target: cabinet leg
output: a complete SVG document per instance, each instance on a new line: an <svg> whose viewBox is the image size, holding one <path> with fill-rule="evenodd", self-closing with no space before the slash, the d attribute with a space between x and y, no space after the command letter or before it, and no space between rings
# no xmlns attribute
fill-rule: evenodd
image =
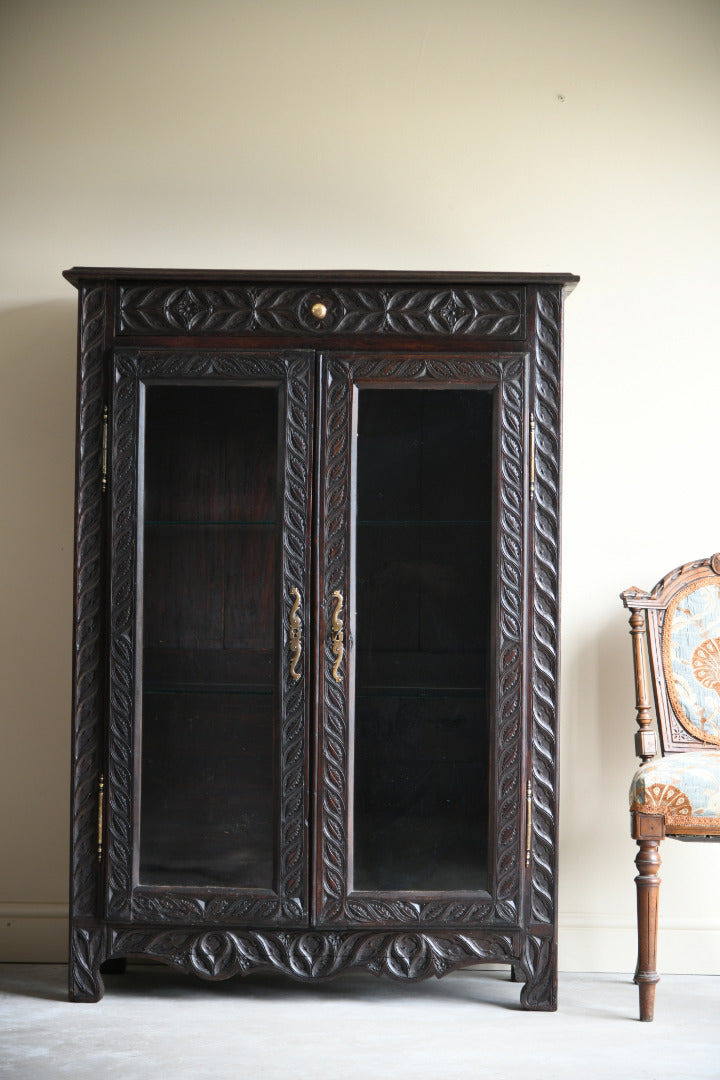
<svg viewBox="0 0 720 1080"><path fill-rule="evenodd" d="M658 897L661 880L658 873L661 863L659 852L659 838L639 836L637 840L639 851L635 861L638 871L635 881L637 889L638 958L634 981L639 987L640 1021L652 1021L654 1017L655 988L658 981L657 962Z"/></svg>
<svg viewBox="0 0 720 1080"><path fill-rule="evenodd" d="M525 983L525 976L522 967L517 964L512 964L510 972L510 981L513 983Z"/></svg>
<svg viewBox="0 0 720 1080"><path fill-rule="evenodd" d="M518 966L521 981L525 982L520 995L521 1005L524 1009L542 1011L555 1011L557 1007L557 949L555 939L530 935L526 940L522 961Z"/></svg>
<svg viewBox="0 0 720 1080"><path fill-rule="evenodd" d="M71 931L69 970L69 999L75 1002L96 1002L104 995L104 985L100 972L101 958L105 944L105 933L103 928L93 927L89 928L73 927Z"/></svg>

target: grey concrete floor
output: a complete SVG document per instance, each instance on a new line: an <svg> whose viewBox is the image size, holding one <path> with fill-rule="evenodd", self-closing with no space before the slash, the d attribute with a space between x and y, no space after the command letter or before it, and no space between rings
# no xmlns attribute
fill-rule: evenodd
<svg viewBox="0 0 720 1080"><path fill-rule="evenodd" d="M223 1078L325 1080L408 1078L419 1080L516 1080L594 1080L598 1078L695 1080L720 1078L720 977L665 976L659 986L654 1024L637 1022L637 992L628 975L560 975L560 1007L556 1014L527 1013L519 1010L519 989L504 972L465 971L411 986L354 974L310 987L267 975L207 984L162 967L135 966L122 975L105 975L106 995L99 1004L71 1004L66 1001L64 965L0 965L0 1075L25 1080L53 1078L144 1080L148 1077L202 1080Z"/></svg>

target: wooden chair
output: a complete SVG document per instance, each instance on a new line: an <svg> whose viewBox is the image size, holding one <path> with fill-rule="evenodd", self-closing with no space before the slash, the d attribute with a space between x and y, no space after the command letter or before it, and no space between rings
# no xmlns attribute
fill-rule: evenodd
<svg viewBox="0 0 720 1080"><path fill-rule="evenodd" d="M640 730L635 734L636 752L643 762L634 775L630 790L631 832L639 847L637 865L638 959L634 981L639 985L641 1021L653 1020L655 987L659 979L656 962L659 875L659 842L666 836L684 840L720 840L720 554L681 566L662 579L649 593L634 587L621 594L624 605L629 609L635 677L637 718ZM645 660L647 650L660 738L659 755L650 707Z"/></svg>

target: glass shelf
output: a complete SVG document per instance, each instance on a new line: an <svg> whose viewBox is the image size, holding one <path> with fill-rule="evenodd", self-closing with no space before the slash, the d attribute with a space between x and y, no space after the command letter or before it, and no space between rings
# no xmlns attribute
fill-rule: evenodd
<svg viewBox="0 0 720 1080"><path fill-rule="evenodd" d="M415 519L378 519L370 520L358 519L357 524L361 526L378 527L454 526L488 526L492 523L487 519L439 519L435 520Z"/></svg>
<svg viewBox="0 0 720 1080"><path fill-rule="evenodd" d="M202 520L180 519L146 519L144 523L147 526L206 526L239 527L268 526L273 526L277 523L273 520Z"/></svg>
<svg viewBox="0 0 720 1080"><path fill-rule="evenodd" d="M271 696L274 692L273 686L252 685L242 686L235 684L229 684L225 686L214 684L180 684L173 686L150 686L146 684L143 688L143 693L154 695L212 695L235 696Z"/></svg>
<svg viewBox="0 0 720 1080"><path fill-rule="evenodd" d="M365 686L361 691L357 692L356 697L361 698L381 697L394 698L472 698L485 697L486 689L482 687L471 687L467 688L457 687L428 687L406 686L393 687L389 686Z"/></svg>

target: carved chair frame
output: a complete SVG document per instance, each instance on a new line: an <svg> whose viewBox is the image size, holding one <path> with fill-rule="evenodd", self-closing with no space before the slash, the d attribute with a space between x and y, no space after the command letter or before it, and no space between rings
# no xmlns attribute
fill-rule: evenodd
<svg viewBox="0 0 720 1080"><path fill-rule="evenodd" d="M658 749L651 710L645 658L648 654L662 756L702 750L714 755L720 753L720 738L710 735L703 737L684 714L673 688L666 631L675 608L685 595L706 583L720 585L720 557L720 553L708 558L684 564L668 574L649 592L632 587L620 595L630 613L630 631L632 640L638 729L635 738L636 752L644 764L657 755ZM657 972L657 943L659 876L660 865L659 842L667 836L683 840L720 840L720 836L708 832L710 824L695 816L680 824L675 816L669 819L662 807L651 807L648 811L631 808L631 836L638 843L637 868L638 959L635 976L640 992L640 1020L653 1020L655 987L660 978Z"/></svg>

